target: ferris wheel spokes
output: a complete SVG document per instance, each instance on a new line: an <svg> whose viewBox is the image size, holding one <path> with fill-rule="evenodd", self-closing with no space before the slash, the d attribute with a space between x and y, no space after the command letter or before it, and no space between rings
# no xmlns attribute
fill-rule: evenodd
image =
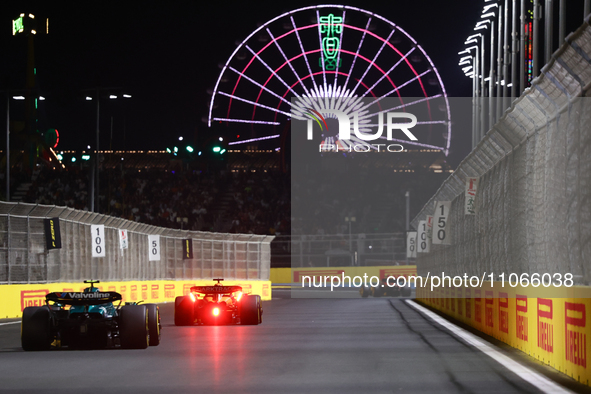
<svg viewBox="0 0 591 394"><path fill-rule="evenodd" d="M397 62L389 69L387 73L383 74L374 84L361 95L361 97L364 97L370 92L388 75L397 68L397 66L401 64L416 48L417 47L413 47Z"/></svg>
<svg viewBox="0 0 591 394"><path fill-rule="evenodd" d="M371 62L367 66L365 71L355 86L352 90L353 94L355 92L367 74L371 68L372 65L375 64L377 57L380 55L386 44L391 38L395 31L395 29L392 29L386 40L384 40L380 48L375 54ZM383 74L386 75L388 74Z"/></svg>
<svg viewBox="0 0 591 394"><path fill-rule="evenodd" d="M362 36L358 46L357 49L356 53L359 54L363 43L367 32L369 28L372 19L373 18L369 17L365 28L362 34ZM342 89L346 89L347 87L350 76L351 75L356 61L357 57L356 55L353 59L351 66L344 85Z"/></svg>
<svg viewBox="0 0 591 394"><path fill-rule="evenodd" d="M297 97L300 97L298 93L293 90L273 69L263 60L261 59L259 55L252 50L248 45L244 45L257 59L265 67L286 87Z"/></svg>
<svg viewBox="0 0 591 394"><path fill-rule="evenodd" d="M335 79L334 77L333 91L337 92L337 87L338 73L335 73L334 75ZM341 50L337 51L337 59L336 64L339 65L341 61L341 56L340 58ZM343 37L345 29L343 28L342 27L340 35L339 42L343 43ZM342 19L344 25L345 20L346 12L347 11L343 10Z"/></svg>
<svg viewBox="0 0 591 394"><path fill-rule="evenodd" d="M450 109L443 83L434 65L421 46L398 25L374 13L345 5L321 5L305 7L282 14L259 27L238 46L224 66L212 93L209 120L242 123L280 125L292 119L299 119L298 113L313 108L330 116L331 111L337 110L346 113L349 119L356 115L360 131L369 137L376 136L376 113L382 116L382 121L386 123L383 113L409 111L418 116L418 130L423 136L416 146L441 150L447 155L451 133L450 124ZM332 137L336 144L341 144L332 126L330 132L324 133L327 144ZM361 140L350 140L349 144L361 143L366 138L360 133ZM252 132L265 133L266 127L258 127ZM409 144L401 134L399 142ZM229 86L220 86L220 82L230 82ZM390 102L382 101L387 97L393 98Z"/></svg>
<svg viewBox="0 0 591 394"><path fill-rule="evenodd" d="M375 112L366 112L365 114L359 115L359 120L368 119L376 115L380 114L394 111L402 109L431 100L443 97L443 94L439 94L425 98L423 98L406 103L390 108L382 110ZM380 100L375 100L375 101L365 106L362 110L367 110L370 106L379 101ZM446 121L433 121L432 124L439 123L446 123ZM428 122L417 122L417 124L428 124ZM375 123L370 126L377 126Z"/></svg>
<svg viewBox="0 0 591 394"><path fill-rule="evenodd" d="M320 21L320 17L318 9L317 8L316 13L318 23L318 27L319 47L323 48L322 37L322 31ZM322 70L323 82L323 86L326 90L327 84L325 68L323 65ZM324 66L325 60L324 55L324 51L321 49L320 54L321 52L321 61Z"/></svg>
<svg viewBox="0 0 591 394"><path fill-rule="evenodd" d="M240 76L246 79L250 82L274 96L291 106L291 103L283 97L282 97L265 86L257 82L256 81L245 74L237 70L231 66L227 67Z"/></svg>
<svg viewBox="0 0 591 394"><path fill-rule="evenodd" d="M397 86L386 94L386 95L378 97L372 102L366 105L364 108L365 109L374 104L394 93L398 93L400 89L404 87L418 79L420 80L421 77L432 71L429 69L418 75L398 86Z"/></svg>
<svg viewBox="0 0 591 394"><path fill-rule="evenodd" d="M317 86L308 60L306 51L304 50L301 38L299 34L298 28L296 26L293 16L290 16L291 21L300 47L300 49L304 57L308 70L313 85L317 90Z"/></svg>
<svg viewBox="0 0 591 394"><path fill-rule="evenodd" d="M298 81L302 81L300 77L289 60L288 59L280 45L278 41L273 35L268 27L267 26L266 30L269 35L271 39L275 44L278 50L279 50L283 57L285 61L297 79ZM302 82L302 86L307 94L309 94L307 87Z"/></svg>
<svg viewBox="0 0 591 394"><path fill-rule="evenodd" d="M278 112L283 114L289 117L291 116L290 113L279 110L280 109L270 107L263 104L252 101L238 96L220 91L219 90L219 94L220 94L227 97L250 104L254 106L259 107L270 110L273 112Z"/></svg>

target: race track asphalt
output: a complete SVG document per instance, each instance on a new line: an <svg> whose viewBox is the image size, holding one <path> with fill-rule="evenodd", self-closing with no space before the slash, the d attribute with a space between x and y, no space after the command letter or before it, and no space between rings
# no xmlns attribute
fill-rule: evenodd
<svg viewBox="0 0 591 394"><path fill-rule="evenodd" d="M257 326L213 326L177 327L173 325L174 304L160 305L163 322L161 346L140 350L56 350L41 352L24 352L20 346L20 324L0 324L0 392L69 393L99 392L104 393L418 393L526 393L538 390L480 351L466 344L412 308L403 299L297 299L275 297L273 301L264 303L264 324Z"/></svg>

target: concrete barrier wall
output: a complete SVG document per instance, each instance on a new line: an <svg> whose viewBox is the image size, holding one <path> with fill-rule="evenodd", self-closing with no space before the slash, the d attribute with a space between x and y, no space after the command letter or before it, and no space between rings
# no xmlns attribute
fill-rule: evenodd
<svg viewBox="0 0 591 394"><path fill-rule="evenodd" d="M470 288L438 288L431 291L429 287L417 288L417 301L514 347L584 384L589 385L591 380L591 362L588 358L591 353L591 287L577 287L567 290L573 297L565 297L539 298L540 290L529 287L523 288L502 288L498 282L494 282L492 287L488 282L478 289Z"/></svg>

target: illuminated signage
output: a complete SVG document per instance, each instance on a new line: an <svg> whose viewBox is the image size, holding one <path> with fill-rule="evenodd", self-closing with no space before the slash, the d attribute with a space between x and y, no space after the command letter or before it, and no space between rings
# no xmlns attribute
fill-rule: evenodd
<svg viewBox="0 0 591 394"><path fill-rule="evenodd" d="M333 71L340 67L341 60L336 58L339 50L340 50L340 38L335 35L342 33L343 25L343 18L335 16L332 13L327 16L323 16L319 17L320 34L323 35L321 42L323 56L319 60L319 66L328 71Z"/></svg>
<svg viewBox="0 0 591 394"><path fill-rule="evenodd" d="M17 19L12 21L12 35L16 35L17 33L21 33L24 31L24 27L23 18L22 16Z"/></svg>

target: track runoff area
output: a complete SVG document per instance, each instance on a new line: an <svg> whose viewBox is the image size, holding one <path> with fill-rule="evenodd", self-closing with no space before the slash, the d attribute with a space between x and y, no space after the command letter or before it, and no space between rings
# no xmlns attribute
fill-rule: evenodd
<svg viewBox="0 0 591 394"><path fill-rule="evenodd" d="M263 302L264 315L262 324L255 326L174 326L174 303L160 304L163 328L160 346L139 350L55 350L39 352L24 352L20 345L20 319L0 320L0 391L52 393L78 393L90 387L107 392L130 393L194 392L287 393L315 392L330 393L424 392L453 393L461 392L528 393L544 392L549 393L591 392L588 388L535 362L514 350L492 344L446 320L412 300L398 297L325 299L321 298L292 298L291 290L273 290L273 300Z"/></svg>

